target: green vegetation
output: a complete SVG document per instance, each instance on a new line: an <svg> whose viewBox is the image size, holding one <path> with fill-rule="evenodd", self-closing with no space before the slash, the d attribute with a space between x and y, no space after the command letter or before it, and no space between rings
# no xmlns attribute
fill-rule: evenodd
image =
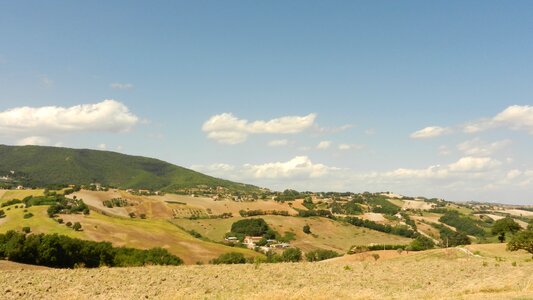
<svg viewBox="0 0 533 300"><path fill-rule="evenodd" d="M303 232L307 234L310 234L311 233L310 226L306 224L306 225L303 226Z"/></svg>
<svg viewBox="0 0 533 300"><path fill-rule="evenodd" d="M420 235L409 245L408 249L414 251L420 251L424 250L433 249L435 245L433 241L433 240L424 236Z"/></svg>
<svg viewBox="0 0 533 300"><path fill-rule="evenodd" d="M507 245L507 249L511 251L516 251L521 249L533 254L533 231L530 227L528 230L522 231L515 234L512 238Z"/></svg>
<svg viewBox="0 0 533 300"><path fill-rule="evenodd" d="M106 200L102 201L102 204L107 207L109 208L118 207L122 207L129 206L128 200L127 199L119 198L112 198L114 199Z"/></svg>
<svg viewBox="0 0 533 300"><path fill-rule="evenodd" d="M90 268L102 266L118 267L150 265L179 265L183 263L180 258L169 253L165 249L159 248L155 248L148 250L141 250L130 248L114 248L109 242L94 242L71 238L62 235L52 234L54 235L39 234L27 235L13 231L9 231L5 234L0 234L0 257L4 257L12 261L30 264L59 268L72 268L76 266L82 266Z"/></svg>
<svg viewBox="0 0 533 300"><path fill-rule="evenodd" d="M284 250L281 256L282 261L285 262L299 262L302 258L302 253L300 249L298 248L289 248L285 250Z"/></svg>
<svg viewBox="0 0 533 300"><path fill-rule="evenodd" d="M506 233L509 233L514 234L522 229L520 225L513 220L512 218L508 217L495 221L493 225L491 230L493 235L498 235L498 237L499 241L503 243L505 241L505 237Z"/></svg>
<svg viewBox="0 0 533 300"><path fill-rule="evenodd" d="M253 218L251 219L246 219L240 220L232 224L231 231L233 233L252 236L262 236L268 232L269 228L267 224L263 219L259 218Z"/></svg>
<svg viewBox="0 0 533 300"><path fill-rule="evenodd" d="M259 191L257 187L214 178L185 168L180 167L155 159L137 156L131 156L113 152L82 149L76 149L36 146L10 146L0 145L0 174L7 174L12 170L16 171L18 181L25 186L43 186L51 184L66 184L87 185L97 182L103 185L123 188L159 190L166 191L174 191L178 189L195 187L199 185L205 185L211 187L221 186L236 191Z"/></svg>
<svg viewBox="0 0 533 300"><path fill-rule="evenodd" d="M370 195L365 197L368 204L372 207L372 212L379 213L387 214L388 215L394 215L400 211L400 207L397 206L393 204L386 198L380 195Z"/></svg>
<svg viewBox="0 0 533 300"><path fill-rule="evenodd" d="M441 222L449 225L455 227L459 231L463 232L469 235L479 236L481 237L485 235L485 231L477 225L475 221L470 218L466 216L462 216L459 212L455 211L448 211L438 220Z"/></svg>
<svg viewBox="0 0 533 300"><path fill-rule="evenodd" d="M321 250L316 250L308 252L305 255L307 261L311 262L320 261L333 258L340 256L340 254L334 251L330 250L326 250L320 249Z"/></svg>
<svg viewBox="0 0 533 300"><path fill-rule="evenodd" d="M230 253L226 253L222 254L217 258L211 260L210 263L213 264L242 264L246 263L246 259L242 253L232 252L228 252Z"/></svg>
<svg viewBox="0 0 533 300"><path fill-rule="evenodd" d="M432 223L431 225L435 228L439 230L441 240L441 244L445 247L453 247L461 245L467 245L471 244L470 238L466 234L462 232L452 230L445 226L446 225Z"/></svg>
<svg viewBox="0 0 533 300"><path fill-rule="evenodd" d="M342 220L355 226L363 227L387 233L401 236L411 238L417 237L418 233L410 229L406 226L399 225L395 226L381 224L373 221L362 219L355 217L347 217Z"/></svg>

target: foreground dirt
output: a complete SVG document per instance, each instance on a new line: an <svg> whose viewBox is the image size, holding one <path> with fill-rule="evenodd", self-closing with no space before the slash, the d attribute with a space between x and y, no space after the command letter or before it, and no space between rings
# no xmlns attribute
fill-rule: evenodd
<svg viewBox="0 0 533 300"><path fill-rule="evenodd" d="M0 270L0 298L6 299L206 299L343 299L533 299L533 263L520 263L515 266L508 262L470 258L461 259L401 260L388 260L373 262L344 262L281 264L160 267L130 268L57 270Z"/></svg>

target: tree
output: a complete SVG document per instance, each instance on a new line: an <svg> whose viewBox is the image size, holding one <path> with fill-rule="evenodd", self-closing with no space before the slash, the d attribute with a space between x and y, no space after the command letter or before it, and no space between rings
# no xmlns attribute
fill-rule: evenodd
<svg viewBox="0 0 533 300"><path fill-rule="evenodd" d="M72 226L72 230L73 229L76 231L80 231L82 227L80 223L79 222L75 222Z"/></svg>
<svg viewBox="0 0 533 300"><path fill-rule="evenodd" d="M306 225L303 226L303 232L307 234L310 234L311 233L310 226L306 224Z"/></svg>
<svg viewBox="0 0 533 300"><path fill-rule="evenodd" d="M410 247L411 251L420 251L424 250L431 249L434 247L434 241L429 238L422 235L419 235L415 240L411 242Z"/></svg>
<svg viewBox="0 0 533 300"><path fill-rule="evenodd" d="M516 251L521 249L525 250L531 254L533 254L533 230L527 230L519 232L513 236L507 245L507 249L511 251Z"/></svg>
<svg viewBox="0 0 533 300"><path fill-rule="evenodd" d="M282 257L282 261L287 262L298 262L300 261L302 257L302 253L300 249L298 248L289 248L285 250L284 250L281 256Z"/></svg>
<svg viewBox="0 0 533 300"><path fill-rule="evenodd" d="M218 258L211 260L210 263L215 264L242 264L246 263L246 259L242 253L233 252L229 252L227 253L221 254Z"/></svg>
<svg viewBox="0 0 533 300"><path fill-rule="evenodd" d="M502 219L495 221L492 227L492 234L495 235L499 235L498 238L502 244L505 240L505 233L509 232L513 234L514 234L522 229L520 225L511 218L507 217Z"/></svg>
<svg viewBox="0 0 533 300"><path fill-rule="evenodd" d="M30 233L31 231L30 227L26 226L22 228L22 231L25 233Z"/></svg>
<svg viewBox="0 0 533 300"><path fill-rule="evenodd" d="M0 210L0 218L1 218L5 217L5 213L4 210Z"/></svg>
<svg viewBox="0 0 533 300"><path fill-rule="evenodd" d="M251 219L246 219L240 220L232 224L231 228L231 232L244 235L255 236L262 236L266 234L269 230L267 223L261 218L253 218ZM269 238L271 237L266 237Z"/></svg>
<svg viewBox="0 0 533 300"><path fill-rule="evenodd" d="M320 261L340 256L340 254L334 251L330 250L329 250L319 249L321 250L316 250L308 252L305 255L307 261L311 262Z"/></svg>

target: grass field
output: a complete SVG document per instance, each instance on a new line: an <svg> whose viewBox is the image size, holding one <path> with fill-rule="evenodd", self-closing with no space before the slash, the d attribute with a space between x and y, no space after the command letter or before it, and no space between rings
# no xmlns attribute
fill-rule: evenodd
<svg viewBox="0 0 533 300"><path fill-rule="evenodd" d="M295 233L296 241L291 241L291 245L301 248L304 252L316 249L328 249L343 253L349 250L352 245L367 245L371 243L380 244L408 244L411 240L403 237L387 234L364 228L354 226L333 221L329 219L316 217L310 218L306 218L275 216L258 216L266 221L273 229L283 235L286 231ZM232 218L230 219L210 219L196 220L178 219L172 221L189 230L194 230L207 237L212 240L219 241L223 239L225 233L229 231L232 223L243 218ZM312 234L305 234L302 229L305 224L310 226Z"/></svg>
<svg viewBox="0 0 533 300"><path fill-rule="evenodd" d="M17 199L21 200L28 196L43 196L44 194L44 190L42 189L37 189L33 190L0 190L0 204L7 201L15 199Z"/></svg>
<svg viewBox="0 0 533 300"><path fill-rule="evenodd" d="M0 270L0 285L4 299L24 299L43 298L66 299L139 299L143 298L170 299L533 299L533 264L490 263L484 264L485 259L473 257L438 255L430 252L424 260L406 256L401 259L353 262L337 261L314 263L292 263L249 265L218 265L163 267L83 269L65 270Z"/></svg>

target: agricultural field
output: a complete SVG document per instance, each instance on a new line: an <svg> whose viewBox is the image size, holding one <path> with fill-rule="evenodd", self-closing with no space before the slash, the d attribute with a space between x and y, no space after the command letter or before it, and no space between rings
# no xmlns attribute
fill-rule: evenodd
<svg viewBox="0 0 533 300"><path fill-rule="evenodd" d="M0 204L6 201L17 199L21 200L29 196L40 196L44 195L44 189L37 189L33 190L0 190Z"/></svg>
<svg viewBox="0 0 533 300"><path fill-rule="evenodd" d="M5 270L0 272L0 280L4 299L38 298L83 299L132 299L147 298L170 299L212 299L349 299L530 299L533 292L533 263L519 263L515 265L508 261L497 261L492 258L476 257L455 249L441 249L412 254L402 254L391 257L377 251L385 259L377 259L348 261L336 259L315 263L295 263L161 267L81 269Z"/></svg>
<svg viewBox="0 0 533 300"><path fill-rule="evenodd" d="M26 209L19 208L15 209L14 205L4 208L7 217L0 219L0 234L12 230L21 231L23 227L29 226L33 233L46 233L51 234L55 233L88 240L99 241L108 241L117 246L124 246L145 249L156 247L161 247L180 257L188 264L193 264L198 262L207 263L210 259L218 257L220 254L232 251L240 252L248 256L258 256L259 254L248 249L227 247L223 245L200 240L193 237L176 226L165 220L151 219L140 219L122 218L104 215L95 211L91 211L90 215L71 214L58 216L63 219L63 224L60 224L53 219L49 218L46 211L48 206L35 206L27 208L34 216L27 219L22 218ZM64 224L68 223L80 222L82 226L82 231L75 231Z"/></svg>
<svg viewBox="0 0 533 300"><path fill-rule="evenodd" d="M295 236L295 240L291 241L291 245L306 251L321 249L333 250L341 253L345 253L354 245L383 244L407 244L411 242L411 239L372 230L338 222L325 218L316 217L308 218L301 218L277 216L258 216L266 221L268 225L282 235L286 232L292 232ZM222 241L225 233L230 231L232 223L244 218L231 218L229 219L212 219L190 220L185 219L173 220L175 223L188 230L193 230L210 239L216 241ZM309 225L311 229L311 234L305 234L302 229L304 225Z"/></svg>

